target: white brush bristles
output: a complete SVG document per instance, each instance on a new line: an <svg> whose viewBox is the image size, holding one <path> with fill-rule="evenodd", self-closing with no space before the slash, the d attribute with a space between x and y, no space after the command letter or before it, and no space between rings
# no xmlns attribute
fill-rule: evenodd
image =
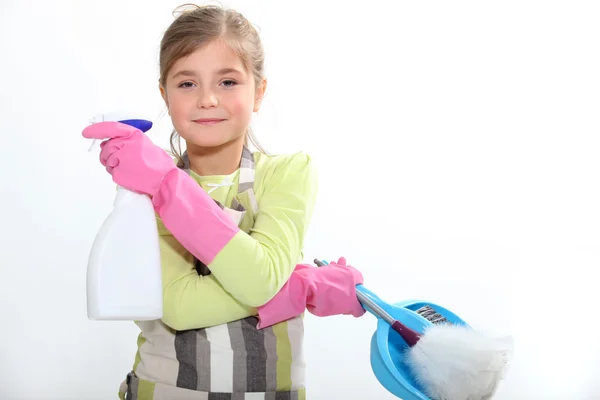
<svg viewBox="0 0 600 400"><path fill-rule="evenodd" d="M407 350L405 361L428 396L435 400L482 400L491 399L497 389L500 380L504 377L507 364L512 359L513 351L513 341L511 337L496 337L488 336L469 327L447 324L429 326L419 341L414 347Z"/></svg>

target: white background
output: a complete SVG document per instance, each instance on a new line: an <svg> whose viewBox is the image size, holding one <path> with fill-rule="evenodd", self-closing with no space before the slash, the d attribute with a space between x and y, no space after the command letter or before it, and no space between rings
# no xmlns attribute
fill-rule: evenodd
<svg viewBox="0 0 600 400"><path fill-rule="evenodd" d="M600 136L600 9L595 1L424 2L304 1L229 1L260 27L267 54L268 94L253 126L263 144L274 154L306 150L319 162L321 185L318 206L306 246L306 259L344 257L364 273L367 286L391 302L417 297L444 304L478 328L515 335L516 360L496 399L600 399L599 295L597 274L600 263ZM87 256L98 227L111 210L115 187L80 134L90 115L111 110L140 110L157 122L150 137L166 148L170 127L158 91L157 51L162 32L170 24L177 1L1 1L0 6L1 73L0 110L2 197L0 308L0 399L112 399L133 362L137 331L133 323L90 322L86 317L85 280ZM376 381L369 367L369 339L375 327L374 316L306 319L306 351L309 399L394 399Z"/></svg>

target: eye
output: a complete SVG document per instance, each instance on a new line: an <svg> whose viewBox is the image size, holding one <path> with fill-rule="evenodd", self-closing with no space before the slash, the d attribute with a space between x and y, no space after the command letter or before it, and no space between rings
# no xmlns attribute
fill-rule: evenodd
<svg viewBox="0 0 600 400"><path fill-rule="evenodd" d="M222 82L222 86L223 85L226 87L232 87L238 84L236 82L232 80L226 80Z"/></svg>
<svg viewBox="0 0 600 400"><path fill-rule="evenodd" d="M193 86L193 83L191 82L183 82L178 85L179 88L189 88Z"/></svg>

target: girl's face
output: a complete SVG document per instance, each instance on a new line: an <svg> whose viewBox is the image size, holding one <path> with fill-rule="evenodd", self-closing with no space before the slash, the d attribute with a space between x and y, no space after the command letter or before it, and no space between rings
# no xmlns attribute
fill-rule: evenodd
<svg viewBox="0 0 600 400"><path fill-rule="evenodd" d="M223 41L214 41L175 62L168 74L165 86L160 88L162 96L168 108L174 127L178 133L187 143L187 147L217 147L238 140L243 140L253 112L258 111L266 85L266 81L257 89L255 84L254 76L246 71L241 61L231 49Z"/></svg>

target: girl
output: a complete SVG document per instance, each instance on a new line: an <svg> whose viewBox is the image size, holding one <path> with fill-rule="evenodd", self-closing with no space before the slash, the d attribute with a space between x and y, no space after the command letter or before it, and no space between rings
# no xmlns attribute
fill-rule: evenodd
<svg viewBox="0 0 600 400"><path fill-rule="evenodd" d="M315 206L317 181L313 160L305 154L274 156L248 150L248 140L255 141L248 127L252 113L259 110L267 83L263 73L263 50L258 34L242 14L214 6L204 6L185 11L168 28L161 42L159 88L174 126L170 144L177 162L135 128L115 122L103 122L86 127L82 135L87 138L104 139L100 159L117 185L151 196L157 216L160 237L164 293L164 315L163 320L136 322L141 330L133 369L122 384L118 393L121 399L305 399L302 314L306 307L317 315L349 314L360 316L365 312L356 299L354 287L363 277L343 260L323 269L296 264L301 258L304 239ZM186 153L177 152L178 136L186 140ZM318 293L328 295L319 300Z"/></svg>

